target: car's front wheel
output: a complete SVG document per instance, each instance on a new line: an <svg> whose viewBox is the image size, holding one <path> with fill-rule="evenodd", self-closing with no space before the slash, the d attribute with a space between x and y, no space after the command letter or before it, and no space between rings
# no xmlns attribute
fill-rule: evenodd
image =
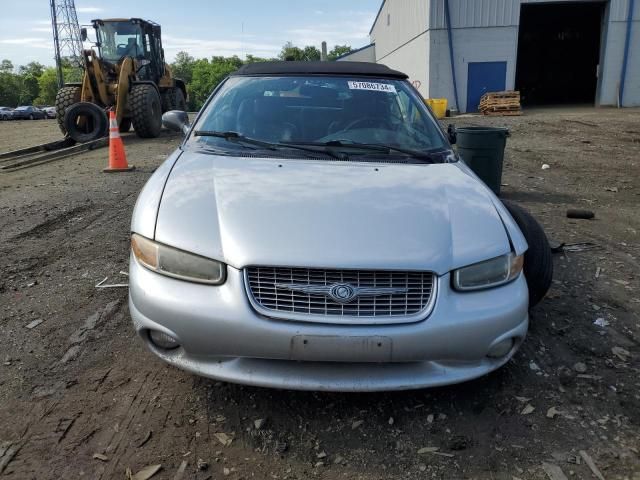
<svg viewBox="0 0 640 480"><path fill-rule="evenodd" d="M524 257L524 273L527 281L529 293L529 308L534 307L545 296L551 285L553 273L553 264L552 253L545 233L542 227L528 211L521 207L507 200L502 200L504 204L518 225L524 236L527 242L529 247Z"/></svg>

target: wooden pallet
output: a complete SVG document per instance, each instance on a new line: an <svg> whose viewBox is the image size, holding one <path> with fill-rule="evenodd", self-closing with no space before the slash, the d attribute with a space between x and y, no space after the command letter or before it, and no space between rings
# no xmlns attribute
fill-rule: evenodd
<svg viewBox="0 0 640 480"><path fill-rule="evenodd" d="M520 94L518 91L506 91L502 92L489 92L484 94L481 99L479 107L479 111L485 115L496 116L504 115L509 116L514 116L521 115Z"/></svg>
<svg viewBox="0 0 640 480"><path fill-rule="evenodd" d="M481 100L480 105L485 104L515 104L519 105L520 103L520 99L515 98L503 99L499 99L485 98Z"/></svg>
<svg viewBox="0 0 640 480"><path fill-rule="evenodd" d="M519 99L520 97L520 92L518 91L503 91L501 92L488 92L483 95L483 97L488 96L486 97L497 98L513 98L515 97Z"/></svg>
<svg viewBox="0 0 640 480"><path fill-rule="evenodd" d="M480 110L485 111L501 111L520 110L520 105L518 104L516 105L495 105L481 106Z"/></svg>
<svg viewBox="0 0 640 480"><path fill-rule="evenodd" d="M518 111L514 110L512 111L507 111L489 112L491 111L481 112L486 116L518 116L522 115L522 111L518 110Z"/></svg>

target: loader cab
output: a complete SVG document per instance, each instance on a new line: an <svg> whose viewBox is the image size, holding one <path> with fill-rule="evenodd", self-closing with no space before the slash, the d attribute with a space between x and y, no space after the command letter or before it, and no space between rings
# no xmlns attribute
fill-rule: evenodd
<svg viewBox="0 0 640 480"><path fill-rule="evenodd" d="M131 57L136 61L137 75L139 79L152 81L157 83L164 74L164 54L161 41L161 26L153 22L135 18L131 19L92 20L92 24L96 32L97 44L100 56L104 61L114 64L118 64L126 57Z"/></svg>

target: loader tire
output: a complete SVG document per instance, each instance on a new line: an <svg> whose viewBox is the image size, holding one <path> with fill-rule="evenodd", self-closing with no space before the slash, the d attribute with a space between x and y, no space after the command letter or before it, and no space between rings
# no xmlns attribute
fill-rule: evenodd
<svg viewBox="0 0 640 480"><path fill-rule="evenodd" d="M171 91L170 89L161 93L161 101L162 113L172 110L172 100Z"/></svg>
<svg viewBox="0 0 640 480"><path fill-rule="evenodd" d="M171 101L172 106L172 110L186 111L186 101L183 93L181 89L177 87L173 87L171 94L172 102Z"/></svg>
<svg viewBox="0 0 640 480"><path fill-rule="evenodd" d="M131 118L122 118L122 119L119 125L119 132L121 133L125 133L129 132L132 124L132 122Z"/></svg>
<svg viewBox="0 0 640 480"><path fill-rule="evenodd" d="M65 86L58 90L55 101L56 115L57 122L62 133L66 136L67 132L64 126L64 119L67 108L76 103L80 102L81 96L81 88L78 86Z"/></svg>
<svg viewBox="0 0 640 480"><path fill-rule="evenodd" d="M186 101L183 93L181 89L177 87L173 87L166 90L162 95L163 113L167 111L175 110L186 111Z"/></svg>
<svg viewBox="0 0 640 480"><path fill-rule="evenodd" d="M132 123L137 135L142 138L154 138L159 136L162 125L162 114L161 99L156 89L153 85L144 84L140 85L134 85L131 90L129 98L129 108L132 114Z"/></svg>

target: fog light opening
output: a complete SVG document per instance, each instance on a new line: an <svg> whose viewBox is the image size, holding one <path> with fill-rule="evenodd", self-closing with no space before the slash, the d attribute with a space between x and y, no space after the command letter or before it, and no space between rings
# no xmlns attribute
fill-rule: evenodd
<svg viewBox="0 0 640 480"><path fill-rule="evenodd" d="M179 347L180 345L177 339L166 333L154 330L149 330L149 337L151 341L156 347L167 350L175 349Z"/></svg>
<svg viewBox="0 0 640 480"><path fill-rule="evenodd" d="M514 338L507 338L493 345L488 351L487 356L491 358L499 358L503 357L509 353L512 349L514 345Z"/></svg>

